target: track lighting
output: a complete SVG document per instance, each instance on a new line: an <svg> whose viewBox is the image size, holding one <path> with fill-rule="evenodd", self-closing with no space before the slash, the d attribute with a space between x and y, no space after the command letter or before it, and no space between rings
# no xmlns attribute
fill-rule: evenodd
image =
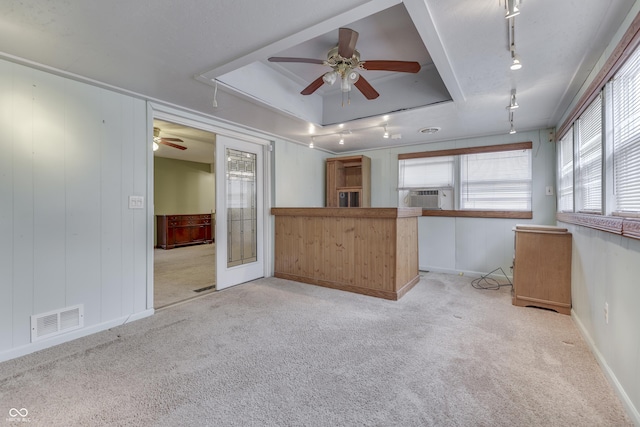
<svg viewBox="0 0 640 427"><path fill-rule="evenodd" d="M516 16L520 14L520 11L518 7L520 1L516 0L505 0L505 5L506 11L505 18L508 19Z"/></svg>
<svg viewBox="0 0 640 427"><path fill-rule="evenodd" d="M515 54L515 51L512 55L512 62L510 66L510 69L513 70L518 70L522 68L522 64L520 60L519 55Z"/></svg>
<svg viewBox="0 0 640 427"><path fill-rule="evenodd" d="M214 80L214 94L212 104L213 108L217 108L218 107L217 98L217 93L218 89L217 80Z"/></svg>
<svg viewBox="0 0 640 427"><path fill-rule="evenodd" d="M387 130L387 125L383 125L384 131L383 138L385 138L385 139L389 138L389 134Z"/></svg>
<svg viewBox="0 0 640 427"><path fill-rule="evenodd" d="M510 129L509 134L515 134L516 132L513 121L514 121L514 115L512 109L509 113L509 115Z"/></svg>
<svg viewBox="0 0 640 427"><path fill-rule="evenodd" d="M516 100L516 92L514 88L511 92L510 100L510 104L506 107L510 110L513 110L519 108L519 106Z"/></svg>
<svg viewBox="0 0 640 427"><path fill-rule="evenodd" d="M519 70L522 66L519 55L516 54L515 35L515 23L512 19L508 25L509 27L509 50L511 55L512 61L510 68L512 70Z"/></svg>
<svg viewBox="0 0 640 427"><path fill-rule="evenodd" d="M309 148L314 148L314 137L311 137L311 142L309 144Z"/></svg>
<svg viewBox="0 0 640 427"><path fill-rule="evenodd" d="M344 135L341 133L340 134L339 144L341 145L344 145Z"/></svg>

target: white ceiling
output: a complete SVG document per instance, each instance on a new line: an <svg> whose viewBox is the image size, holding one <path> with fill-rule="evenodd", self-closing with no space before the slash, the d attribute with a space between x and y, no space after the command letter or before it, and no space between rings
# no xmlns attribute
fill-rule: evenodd
<svg viewBox="0 0 640 427"><path fill-rule="evenodd" d="M516 19L516 47L524 65L520 71L509 71L508 31L501 0L332 0L212 1L208 0L135 2L127 0L70 0L64 1L24 0L0 2L0 57L74 75L236 123L308 145L311 127L316 136L315 146L334 152L348 151L506 133L509 129L507 107L511 90L516 88L519 107L514 116L515 126L520 131L556 126L635 0L522 0L521 13ZM343 128L299 117L298 110L313 109L309 104L326 104L340 113L350 107L355 112L361 103L378 103L383 113L390 109L383 96L403 89L387 89L398 77L366 72L367 79L377 88L385 89L377 100L367 101L353 93L350 106L330 106L338 92L323 89L316 95L305 97L297 93L324 70L322 66L305 64L268 64L265 59L271 56L301 56L321 59L337 40L338 27L349 27L361 32L357 47L364 59L418 60L426 69L436 69L453 101L390 113L386 119L381 112L345 123ZM284 89L269 99L220 85L216 108L212 107L214 79L254 69L269 68L278 83L260 79L255 80L270 90L282 85ZM383 139L381 125L386 123L391 134L401 135L401 139ZM337 144L336 132L352 130L343 146ZM417 132L428 125L442 128L434 136ZM285 97L290 107L285 113L275 103Z"/></svg>

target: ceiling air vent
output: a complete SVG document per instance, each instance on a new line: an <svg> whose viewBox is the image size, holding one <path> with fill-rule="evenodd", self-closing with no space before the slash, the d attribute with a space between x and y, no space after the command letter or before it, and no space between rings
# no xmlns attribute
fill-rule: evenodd
<svg viewBox="0 0 640 427"><path fill-rule="evenodd" d="M432 126L430 127L426 127L419 130L420 133L429 134L434 134L440 131L441 129L440 127L436 127Z"/></svg>
<svg viewBox="0 0 640 427"><path fill-rule="evenodd" d="M42 339L51 337L73 330L78 329L83 327L84 311L83 304L65 308L49 312L31 316L31 343Z"/></svg>

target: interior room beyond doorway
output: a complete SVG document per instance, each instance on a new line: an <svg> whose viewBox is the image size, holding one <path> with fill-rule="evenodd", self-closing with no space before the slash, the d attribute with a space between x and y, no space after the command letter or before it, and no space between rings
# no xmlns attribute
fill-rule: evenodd
<svg viewBox="0 0 640 427"><path fill-rule="evenodd" d="M215 227L215 134L205 131L161 120L154 120L154 305L156 309L215 291L216 278Z"/></svg>

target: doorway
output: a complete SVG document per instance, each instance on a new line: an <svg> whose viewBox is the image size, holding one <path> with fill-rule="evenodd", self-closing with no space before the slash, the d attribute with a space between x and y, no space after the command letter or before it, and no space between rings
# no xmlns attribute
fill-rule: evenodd
<svg viewBox="0 0 640 427"><path fill-rule="evenodd" d="M215 133L162 120L154 119L154 159L154 216L154 279L153 304L156 309L197 297L216 290L216 247L215 224L216 220L215 151L216 137Z"/></svg>

